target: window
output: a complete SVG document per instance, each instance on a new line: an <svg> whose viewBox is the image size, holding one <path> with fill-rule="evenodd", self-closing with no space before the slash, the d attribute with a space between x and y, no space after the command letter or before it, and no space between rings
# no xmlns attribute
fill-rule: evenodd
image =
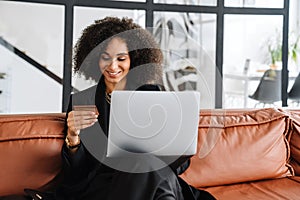
<svg viewBox="0 0 300 200"><path fill-rule="evenodd" d="M189 36L188 41L192 41L197 47L180 48L181 52L173 50L172 58L178 59L183 57L189 60L194 57L198 61L194 64L201 70L209 70L203 73L204 79L208 79L213 82L207 83L210 95L210 100L205 99L204 108L218 108L251 107L255 104L248 99L247 105L242 98L241 103L227 104L226 91L230 89L223 79L224 75L233 72L243 72L247 67L250 74L252 70L260 70L261 66L268 67L271 60L269 56L267 46L263 44L278 33L282 49L280 67L282 71L282 101L277 105L288 106L290 102L287 95L299 70L299 55L293 60L291 56L290 44L300 36L299 19L300 2L296 0L183 0L179 1L169 0L155 0L151 1L141 0L123 0L121 4L116 0L106 1L62 1L50 0L36 1L32 3L21 1L0 1L0 29L2 38L13 46L21 50L24 54L40 64L48 72L41 76L45 76L59 85L57 91L52 95L56 98L53 102L65 111L70 93L77 80L72 83L71 58L71 50L82 29L93 20L107 15L126 16L132 17L142 26L155 28L163 17L171 25L172 20L178 21ZM249 87L248 95L255 89L254 83L258 84L258 80L253 82ZM173 45L179 45L185 38L177 38ZM9 91L14 91L13 84L6 84L5 88L10 88ZM0 45L0 50L10 51L7 47ZM7 67L0 66L0 71L7 71ZM16 78L4 79L13 82ZM36 50L35 45L44 46ZM8 105L16 104L12 99ZM16 13L15 17L11 18L11 13ZM24 91L30 87L23 87ZM179 35L183 32L178 29ZM188 45L192 43L186 41Z"/></svg>
<svg viewBox="0 0 300 200"><path fill-rule="evenodd" d="M223 74L224 102L223 106L226 108L242 108L253 107L257 104L257 100L253 100L248 96L254 93L265 71L271 68L272 61L271 57L270 48L276 47L281 44L281 39L279 33L282 33L282 23L283 21L282 16L258 15L231 15L229 14L224 16L224 51ZM280 70L282 67L282 63L273 63L277 64L276 69ZM276 102L278 106L280 106L282 102ZM276 61L277 62L281 62L281 57ZM276 41L279 37L280 41Z"/></svg>
<svg viewBox="0 0 300 200"><path fill-rule="evenodd" d="M44 4L0 1L0 6L1 41L0 50L0 59L1 61L0 72L5 73L5 78L1 80L3 83L2 93L0 95L0 100L3 107L0 109L2 113L20 113L43 112L57 112L61 111L62 103L62 89L61 80L63 76L63 57L64 53L63 44L64 32L63 28L64 24L64 7L61 5L48 5Z"/></svg>

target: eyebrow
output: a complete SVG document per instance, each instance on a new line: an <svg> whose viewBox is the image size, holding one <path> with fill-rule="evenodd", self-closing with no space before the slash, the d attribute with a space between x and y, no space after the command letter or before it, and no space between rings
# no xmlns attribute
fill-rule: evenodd
<svg viewBox="0 0 300 200"><path fill-rule="evenodd" d="M119 53L115 55L117 56L120 56L129 55L129 53L121 52L123 53ZM105 54L109 56L110 56L109 53L105 52L102 53Z"/></svg>

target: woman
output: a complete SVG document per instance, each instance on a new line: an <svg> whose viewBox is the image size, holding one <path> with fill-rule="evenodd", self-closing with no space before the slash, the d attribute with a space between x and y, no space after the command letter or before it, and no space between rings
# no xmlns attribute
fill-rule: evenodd
<svg viewBox="0 0 300 200"><path fill-rule="evenodd" d="M188 162L181 162L171 169L167 164L163 169L151 170L151 161L146 161L146 165L150 169L142 173L136 173L118 168L124 164L121 159L116 162L109 162L105 157L110 106L110 94L115 90L160 90L162 83L162 54L151 34L127 18L106 17L87 27L75 46L74 70L88 79L93 79L97 81L98 85L72 95L67 113L66 141L62 151L64 163L65 177L63 186L57 190L56 199L126 199L130 200L141 199L193 199L193 189L176 176L187 167ZM74 110L75 105L92 105L98 107L94 111L80 110ZM88 149L86 143L96 141L96 150ZM130 168L139 167L140 161L135 162L129 161ZM82 139L88 137L83 144Z"/></svg>

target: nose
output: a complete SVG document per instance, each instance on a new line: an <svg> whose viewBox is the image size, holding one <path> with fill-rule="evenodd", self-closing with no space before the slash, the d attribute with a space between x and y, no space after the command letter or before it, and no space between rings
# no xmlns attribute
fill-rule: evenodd
<svg viewBox="0 0 300 200"><path fill-rule="evenodd" d="M118 68L118 61L116 59L112 59L111 63L108 65L108 69L109 68L113 70Z"/></svg>

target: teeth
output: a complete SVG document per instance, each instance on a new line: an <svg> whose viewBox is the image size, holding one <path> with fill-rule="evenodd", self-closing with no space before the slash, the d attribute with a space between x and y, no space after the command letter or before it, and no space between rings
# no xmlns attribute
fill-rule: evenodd
<svg viewBox="0 0 300 200"><path fill-rule="evenodd" d="M119 73L117 72L107 72L111 75L117 75Z"/></svg>

